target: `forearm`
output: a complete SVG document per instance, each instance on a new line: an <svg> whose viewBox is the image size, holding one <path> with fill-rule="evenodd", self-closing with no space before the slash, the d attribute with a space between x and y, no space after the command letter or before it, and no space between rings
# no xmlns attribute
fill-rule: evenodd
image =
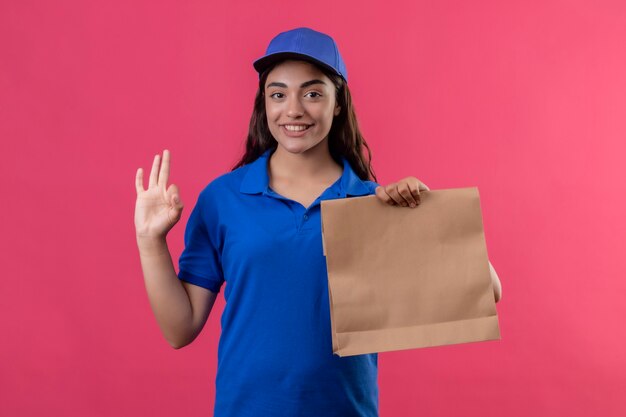
<svg viewBox="0 0 626 417"><path fill-rule="evenodd" d="M496 303L497 302L499 302L502 296L502 290L501 283L497 274L491 263L492 262L489 262L489 266L492 283L494 291L494 295Z"/></svg>
<svg viewBox="0 0 626 417"><path fill-rule="evenodd" d="M162 333L170 345L176 349L186 345L193 337L192 333L193 313L188 294L176 274L165 238L152 240L137 238L145 284L151 307Z"/></svg>

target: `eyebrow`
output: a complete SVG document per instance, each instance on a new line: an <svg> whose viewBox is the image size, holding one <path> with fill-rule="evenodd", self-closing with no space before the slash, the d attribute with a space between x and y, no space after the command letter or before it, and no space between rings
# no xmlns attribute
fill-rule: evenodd
<svg viewBox="0 0 626 417"><path fill-rule="evenodd" d="M318 79L312 79L314 80L307 81L301 84L299 88L303 88L316 84L322 84L326 85L327 84L323 81ZM273 82L269 84L268 83L267 88L274 87L278 87L287 88L287 85L283 83L279 82Z"/></svg>

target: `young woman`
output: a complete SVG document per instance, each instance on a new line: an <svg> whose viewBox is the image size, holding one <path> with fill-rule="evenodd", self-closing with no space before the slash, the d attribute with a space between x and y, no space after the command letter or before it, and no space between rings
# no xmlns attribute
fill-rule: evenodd
<svg viewBox="0 0 626 417"><path fill-rule="evenodd" d="M143 188L143 170L137 169L135 225L146 287L152 308L164 336L175 349L191 343L200 332L225 281L225 306L221 320L214 416L238 416L378 416L377 354L336 357L332 351L326 265L321 243L320 204L322 200L374 194L385 203L413 208L420 204L420 191L429 189L414 176L379 187L369 161L362 155L363 147L369 149L360 132L348 88L346 68L332 37L308 28L298 28L279 34L272 40L265 55L253 63L260 77L244 155L231 171L214 179L201 191L185 229L185 245L176 275L164 236L179 221L183 206L177 186L168 184L170 152L155 156L147 190ZM499 283L492 268L496 301L501 296Z"/></svg>

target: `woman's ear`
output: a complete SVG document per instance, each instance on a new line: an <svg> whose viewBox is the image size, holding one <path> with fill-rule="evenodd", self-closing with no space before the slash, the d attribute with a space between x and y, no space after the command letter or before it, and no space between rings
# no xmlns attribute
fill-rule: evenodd
<svg viewBox="0 0 626 417"><path fill-rule="evenodd" d="M338 116L339 115L341 111L341 107L338 105L336 105L335 108L334 112L334 116Z"/></svg>

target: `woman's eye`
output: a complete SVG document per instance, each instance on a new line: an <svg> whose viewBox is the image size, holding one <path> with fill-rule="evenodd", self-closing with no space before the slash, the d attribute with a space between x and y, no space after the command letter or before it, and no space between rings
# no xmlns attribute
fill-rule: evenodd
<svg viewBox="0 0 626 417"><path fill-rule="evenodd" d="M271 93L270 97L280 99L284 97L284 94L279 92L276 92L272 94ZM316 98L321 97L321 94L317 92L311 91L306 94L307 96L309 95L313 95L310 97Z"/></svg>

